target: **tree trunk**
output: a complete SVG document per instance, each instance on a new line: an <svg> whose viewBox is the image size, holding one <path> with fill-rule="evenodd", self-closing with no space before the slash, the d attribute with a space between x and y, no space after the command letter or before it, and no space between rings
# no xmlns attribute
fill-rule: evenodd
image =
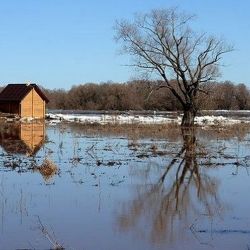
<svg viewBox="0 0 250 250"><path fill-rule="evenodd" d="M183 127L190 127L194 126L194 119L196 115L196 111L193 106L185 107L183 111L183 115L181 125Z"/></svg>

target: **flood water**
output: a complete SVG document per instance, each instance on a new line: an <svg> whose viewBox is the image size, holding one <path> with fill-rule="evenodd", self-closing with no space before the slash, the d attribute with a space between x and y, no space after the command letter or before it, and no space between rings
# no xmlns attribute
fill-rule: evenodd
<svg viewBox="0 0 250 250"><path fill-rule="evenodd" d="M96 126L90 127L72 124L6 124L0 128L0 249L55 249L61 247L68 249L96 249L100 250L127 249L159 250L164 249L250 249L250 201L249 197L250 187L249 164L250 134L246 128L214 129L199 129L182 131L178 128L117 128Z"/></svg>

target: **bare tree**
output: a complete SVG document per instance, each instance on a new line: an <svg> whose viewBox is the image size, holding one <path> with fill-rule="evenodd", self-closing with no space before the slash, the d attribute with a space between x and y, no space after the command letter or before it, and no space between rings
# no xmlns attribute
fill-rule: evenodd
<svg viewBox="0 0 250 250"><path fill-rule="evenodd" d="M189 24L192 20L194 16L181 13L176 9L158 9L146 14L135 15L133 22L126 20L117 21L115 27L116 37L117 41L122 43L124 52L131 55L133 62L131 65L144 70L147 72L160 76L163 81L152 89L154 90L164 88L168 88L181 104L184 113L182 121L182 126L193 126L198 107L196 101L198 91L205 92L202 88L203 84L213 80L219 75L219 62L225 53L232 51L232 47L227 45L223 40L215 37L209 36L205 33L200 34L192 30ZM178 83L174 85L171 79L175 79Z"/></svg>

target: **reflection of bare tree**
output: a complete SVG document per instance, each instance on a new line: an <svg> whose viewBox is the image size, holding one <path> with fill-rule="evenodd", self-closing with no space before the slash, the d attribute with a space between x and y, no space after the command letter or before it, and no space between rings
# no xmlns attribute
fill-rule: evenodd
<svg viewBox="0 0 250 250"><path fill-rule="evenodd" d="M122 230L126 230L132 227L136 227L145 216L147 223L152 223L150 230L151 239L156 242L164 240L172 241L177 235L183 235L184 231L191 225L193 219L202 214L213 216L221 207L220 202L216 194L218 184L216 179L210 177L205 173L206 169L200 167L200 154L193 129L182 130L183 140L183 145L171 161L153 184L145 184L138 187L137 192L137 196L131 203L123 207L123 211L119 218L119 226Z"/></svg>

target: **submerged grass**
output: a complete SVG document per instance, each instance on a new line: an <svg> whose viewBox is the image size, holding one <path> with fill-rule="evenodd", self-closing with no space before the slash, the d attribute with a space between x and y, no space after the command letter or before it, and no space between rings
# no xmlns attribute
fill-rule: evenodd
<svg viewBox="0 0 250 250"><path fill-rule="evenodd" d="M68 127L72 130L70 131L81 134L83 133L89 135L114 136L124 136L129 138L136 142L137 139L142 138L151 138L160 139L177 140L182 138L181 132L181 128L178 124L174 123L164 124L131 124L111 125L113 124L105 125L96 124L66 123L59 124L61 131ZM200 134L207 137L214 138L227 139L234 138L243 139L250 130L250 124L246 123L241 123L239 124L227 125L199 126L195 126L193 129L195 133Z"/></svg>
<svg viewBox="0 0 250 250"><path fill-rule="evenodd" d="M242 124L236 124L224 126L215 126L205 127L203 130L205 134L209 134L217 137L221 139L226 139L237 138L240 140L244 139L244 138L250 131L250 124L244 123L240 123Z"/></svg>
<svg viewBox="0 0 250 250"><path fill-rule="evenodd" d="M101 205L101 192L106 191L106 184L113 187L110 193L110 198L114 192L135 187L135 196L130 197L127 203L122 204L117 221L120 230L125 230L134 226L138 220L144 216L147 210L146 220L149 224L148 229L152 224L151 237L154 242L162 242L167 232L171 235L182 235L182 232L172 226L168 221L178 221L174 225L178 226L180 211L184 220L188 221L186 215L195 210L195 216L199 213L203 213L206 209L216 215L221 213L224 204L220 200L218 195L219 181L208 173L208 168L226 166L248 166L249 161L235 149L227 151L227 147L235 146L234 143L223 143L228 139L233 138L233 142L246 138L250 130L250 125L242 124L228 126L196 127L192 130L197 134L196 138L192 133L184 136L179 126L173 124L159 125L90 125L75 123L69 124L59 123L56 128L56 133L50 127L54 134L47 138L44 154L39 158L35 156L36 161L33 165L32 171L40 172L45 180L49 180L62 168L62 173L74 183L72 191L90 190L99 195L99 201ZM54 249L63 249L63 245L59 243L52 229L38 219L39 228L42 234ZM14 167L30 164L7 159ZM78 200L87 199L90 196L84 196L79 194ZM68 179L63 179L64 185L69 185ZM83 184L88 188L79 188L77 184ZM82 216L83 211L79 209L80 213L75 215ZM204 233L199 230L198 226L195 233ZM41 213L41 218L46 218L46 214ZM74 168L79 164L83 164L81 168ZM116 187L125 182L121 189ZM61 185L56 185L55 188L61 189ZM198 202L194 201L197 193ZM56 232L60 232L59 228L55 228ZM115 204L121 204L119 199ZM54 209L57 218L58 211ZM199 210L200 204L204 209ZM115 136L120 140L113 140ZM209 142L215 139L222 139L215 141ZM71 215L69 211L68 222ZM99 141L99 136L104 136ZM110 199L106 202L109 206ZM93 186L94 190L88 186Z"/></svg>
<svg viewBox="0 0 250 250"><path fill-rule="evenodd" d="M176 124L153 125L133 124L126 124L116 125L108 124L110 125L90 124L86 124L72 123L70 124L66 124L67 128L69 126L72 130L74 132L84 133L94 135L100 134L101 135L107 135L126 136L130 137L130 136L143 138L148 137L156 137L160 138L169 137L172 135L174 130L175 132L176 137L178 135L180 131L180 127ZM62 128L66 125L61 124Z"/></svg>
<svg viewBox="0 0 250 250"><path fill-rule="evenodd" d="M56 164L49 159L46 158L43 163L39 166L34 169L37 170L38 170L43 177L45 181L49 181L54 175L58 173L58 168Z"/></svg>

